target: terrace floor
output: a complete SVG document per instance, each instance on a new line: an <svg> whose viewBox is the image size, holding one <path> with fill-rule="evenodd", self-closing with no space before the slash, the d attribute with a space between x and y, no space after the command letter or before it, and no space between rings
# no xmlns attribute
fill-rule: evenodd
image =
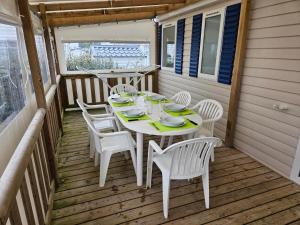
<svg viewBox="0 0 300 225"><path fill-rule="evenodd" d="M52 218L52 225L93 224L97 225L118 224L200 224L206 223L223 225L228 224L300 224L300 187L235 149L223 148L216 149L216 161L210 164L210 210L205 209L204 204L201 179L195 179L191 181L171 181L169 219L165 221L162 211L162 198L161 175L156 167L154 171L153 180L153 187L147 190L136 186L136 180L131 161L126 159L121 155L116 155L112 158L108 172L107 180L104 188L98 187L99 169L93 166L93 160L89 158L87 129L79 112L67 112L64 119L64 133L58 152L59 167L58 171L61 183L55 194Z"/></svg>

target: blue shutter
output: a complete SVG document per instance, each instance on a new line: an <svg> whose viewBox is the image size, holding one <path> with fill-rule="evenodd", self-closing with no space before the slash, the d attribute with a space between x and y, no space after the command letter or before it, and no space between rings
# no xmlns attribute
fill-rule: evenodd
<svg viewBox="0 0 300 225"><path fill-rule="evenodd" d="M239 23L240 9L241 4L239 2L238 4L232 5L227 7L226 12L224 30L221 55L219 71L218 82L220 83L227 84L231 84L231 80L234 62L236 45L238 30Z"/></svg>
<svg viewBox="0 0 300 225"><path fill-rule="evenodd" d="M202 21L202 14L198 14L193 17L192 35L191 46L190 55L190 59L189 76L193 77L197 77L198 73L199 60L200 46L201 37Z"/></svg>
<svg viewBox="0 0 300 225"><path fill-rule="evenodd" d="M156 35L157 41L156 39L157 47L157 57L156 62L157 60L156 64L158 65L161 65L161 48L162 44L161 46L162 38L162 25L158 25L157 23L156 27L157 25L157 31L156 29L157 33Z"/></svg>
<svg viewBox="0 0 300 225"><path fill-rule="evenodd" d="M184 46L184 42L185 24L185 19L181 19L177 21L177 28L176 45L176 51L175 68L175 73L180 74L182 74L183 55Z"/></svg>

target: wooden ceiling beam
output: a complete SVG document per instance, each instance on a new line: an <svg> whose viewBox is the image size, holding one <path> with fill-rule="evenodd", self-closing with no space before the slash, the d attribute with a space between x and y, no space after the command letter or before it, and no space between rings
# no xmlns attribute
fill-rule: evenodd
<svg viewBox="0 0 300 225"><path fill-rule="evenodd" d="M95 24L104 23L115 22L126 21L130 21L146 19L151 19L155 17L157 13L153 12L138 12L136 13L125 13L121 14L101 15L92 15L75 17L71 17L53 18L49 19L49 25L52 27L70 26L81 25Z"/></svg>
<svg viewBox="0 0 300 225"><path fill-rule="evenodd" d="M158 14L166 12L169 8L169 6L167 5L157 5L155 6L144 7L132 8L121 8L101 9L97 10L79 11L58 12L48 13L47 15L49 19L65 17L74 17L87 16L106 15L118 14L127 13L147 12L151 12L158 13Z"/></svg>
<svg viewBox="0 0 300 225"><path fill-rule="evenodd" d="M59 3L46 3L46 11L57 11L70 10L91 9L103 8L103 9L107 8L128 7L142 6L151 5L155 5L176 4L182 4L186 3L186 0L111 0L113 1L108 0L106 1L85 2ZM37 12L39 11L39 6L35 4L34 4L32 5L31 6L31 10Z"/></svg>

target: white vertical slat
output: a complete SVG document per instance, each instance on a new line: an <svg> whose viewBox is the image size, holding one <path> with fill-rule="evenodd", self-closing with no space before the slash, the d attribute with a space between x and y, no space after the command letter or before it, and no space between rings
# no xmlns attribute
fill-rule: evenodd
<svg viewBox="0 0 300 225"><path fill-rule="evenodd" d="M40 187L39 179L42 179L42 177L38 177L37 173L36 162L34 159L33 154L32 156L32 160L34 175L37 182L37 184L38 194L41 205L43 205L42 199L41 188L45 188L44 187ZM46 213L47 212L45 212L43 207L41 207L43 213L43 217L45 220ZM38 149L33 150L35 151Z"/></svg>
<svg viewBox="0 0 300 225"><path fill-rule="evenodd" d="M151 91L151 93L153 89L152 88L152 75L148 76L148 91Z"/></svg>
<svg viewBox="0 0 300 225"><path fill-rule="evenodd" d="M129 86L130 82L129 84L130 78L131 77L126 77L126 84L128 84Z"/></svg>
<svg viewBox="0 0 300 225"><path fill-rule="evenodd" d="M141 80L141 91L145 91L145 77L142 77Z"/></svg>
<svg viewBox="0 0 300 225"><path fill-rule="evenodd" d="M18 207L21 219L22 225L28 225L27 219L26 216L25 209L23 204L22 197L20 191L21 190L19 190L16 196L17 205Z"/></svg>
<svg viewBox="0 0 300 225"><path fill-rule="evenodd" d="M122 78L120 77L118 78L117 79L118 84L122 84Z"/></svg>
<svg viewBox="0 0 300 225"><path fill-rule="evenodd" d="M71 79L66 79L67 95L68 99L68 103L69 105L73 105L74 104L74 100L72 99L74 99L73 94L72 84Z"/></svg>
<svg viewBox="0 0 300 225"><path fill-rule="evenodd" d="M9 217L6 223L6 225L11 225L11 224Z"/></svg>
<svg viewBox="0 0 300 225"><path fill-rule="evenodd" d="M139 78L135 77L133 79L133 85L137 90L138 88L138 81L137 83L138 79Z"/></svg>
<svg viewBox="0 0 300 225"><path fill-rule="evenodd" d="M87 101L88 103L92 103L91 88L91 86L90 79L88 78L85 79L86 93Z"/></svg>
<svg viewBox="0 0 300 225"><path fill-rule="evenodd" d="M107 83L107 80L108 79L104 78L105 82L103 82L103 89L102 93L104 94L104 101L108 101L107 100L109 94L108 93L108 88L106 84L104 83Z"/></svg>
<svg viewBox="0 0 300 225"><path fill-rule="evenodd" d="M83 100L82 90L81 79L77 79L75 80L76 84L77 98L81 100L82 102Z"/></svg>
<svg viewBox="0 0 300 225"><path fill-rule="evenodd" d="M30 206L31 204L34 218L36 224L39 224L37 213L37 211L33 196L33 193L29 178L28 170L26 168L25 175L25 179L28 190L29 197L30 201Z"/></svg>
<svg viewBox="0 0 300 225"><path fill-rule="evenodd" d="M94 84L95 88L95 96L96 102L100 102L101 98L100 99L100 94L99 79L98 78L94 78L94 82L95 86Z"/></svg>

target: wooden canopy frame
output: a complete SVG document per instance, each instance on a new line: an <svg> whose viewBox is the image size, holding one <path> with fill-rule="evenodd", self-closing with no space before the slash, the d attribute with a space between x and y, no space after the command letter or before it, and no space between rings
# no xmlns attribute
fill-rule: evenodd
<svg viewBox="0 0 300 225"><path fill-rule="evenodd" d="M41 5L47 15L47 21L50 27L72 26L77 25L95 24L102 23L138 20L155 18L157 16L180 8L199 1L201 0L107 0L103 1L76 2L72 1L68 2L35 3L31 3L30 7L33 12L40 13Z"/></svg>

